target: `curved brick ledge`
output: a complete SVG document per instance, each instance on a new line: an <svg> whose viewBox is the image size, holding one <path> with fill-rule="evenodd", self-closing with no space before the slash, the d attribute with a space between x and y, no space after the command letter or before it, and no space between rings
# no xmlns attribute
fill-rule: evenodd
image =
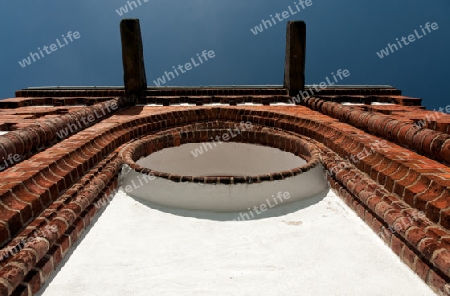
<svg viewBox="0 0 450 296"><path fill-rule="evenodd" d="M425 212L427 216L434 222L439 223L443 226L449 229L450 223L448 214L450 193L447 187L446 176L450 170L445 166L423 157L419 157L413 153L390 143L385 149L376 149L369 144L374 142L376 138L366 137L359 135L346 135L335 130L324 127L315 130L322 135L313 138L318 139L341 156L348 158L362 154L366 156L357 160L356 167L367 174L375 181L382 185L391 192L395 193L402 197L404 201L418 209ZM431 167L442 170L441 174L435 174L431 175L427 174Z"/></svg>
<svg viewBox="0 0 450 296"><path fill-rule="evenodd" d="M0 295L25 295L39 288L92 218L97 211L93 203L102 198L117 186L117 176L122 160L112 152L139 137L164 130L174 129L181 134L184 127L201 121L204 129L214 128L214 121L227 122L249 121L254 125L266 126L272 131L278 130L293 137L309 137L323 152L323 163L337 163L350 154L359 153L368 148L370 143L379 138L366 134L357 128L300 106L272 110L268 107L241 108L227 107L200 107L168 109L173 111L121 117L117 116L105 119L94 127L90 127L7 170L0 173L1 187L0 234L4 243L12 247L17 246L22 238L28 238L46 225L59 227L56 235L43 236L15 255L1 262L0 277ZM339 191L340 196L352 202L358 214L363 212L366 220L385 228L399 222L401 217L421 206L427 211L426 216L416 221L402 233L388 237L392 248L400 244L404 262L412 262L413 269L433 287L443 288L449 274L450 258L447 254L448 230L441 228L437 223L448 228L450 224L446 182L438 173L431 175L422 168L428 166L444 175L448 174L448 167L390 143L385 151L376 148L373 153L356 164L355 168L338 173L332 183ZM106 167L101 159L109 159L110 166ZM198 131L202 137L209 134ZM416 231L421 235L415 239Z"/></svg>
<svg viewBox="0 0 450 296"><path fill-rule="evenodd" d="M129 128L131 132L127 132L130 137L137 137L149 131L153 131L172 126L181 126L186 124L200 121L221 119L241 121L248 121L258 124L276 127L308 136L326 144L343 157L349 148L356 147L351 153L359 153L369 148L366 142L372 136L366 135L365 139L361 138L362 134L355 136L355 129L350 126L318 122L320 118L313 120L280 113L248 109L241 109L221 107L215 108L201 108L169 112L135 119L122 123L120 128L116 127L111 131L113 132L117 129ZM55 198L84 171L98 161L101 156L97 153L97 157L91 158L94 154L89 144L78 156L70 154L64 160L56 163L54 168L45 168L32 179L33 173L24 185L11 183L3 190L4 194L10 194L13 205L4 206L3 224L0 224L0 229L4 242L14 235L32 217L39 212L39 208ZM428 217L446 227L450 225L450 212L448 202L448 192L438 179L433 180L417 171L417 168L406 168L408 173L402 175L405 185L395 179L395 173L405 172L399 168L386 177L386 184L393 184L397 190L405 190L405 196L413 196L412 202L420 204L422 208L426 209ZM369 174L386 169L386 165L392 163L391 159L395 159L403 149L394 149L392 154L384 155L378 151L357 165L364 171ZM20 197L26 202L17 201L18 192L25 193L24 189L34 192L31 196ZM24 209L29 208L32 200L35 214L23 217ZM77 140L83 142L82 132ZM61 157L55 156L49 164ZM36 188L35 182L39 184L43 189ZM370 166L378 165L378 171ZM58 174L63 174L64 178L57 178ZM49 188L43 196L44 188ZM420 198L419 193L423 193L424 198ZM62 169L66 173L57 173ZM72 158L79 159L74 163ZM365 162L372 165L366 167ZM89 160L89 167L85 164ZM432 186L433 190L426 190ZM75 166L77 170L70 169ZM62 154L71 153L67 151Z"/></svg>
<svg viewBox="0 0 450 296"><path fill-rule="evenodd" d="M8 159L8 155L19 155L21 160L29 158L30 156L43 150L61 141L65 137L75 134L113 114L115 110L126 105L124 99L115 99L102 103L69 113L58 118L54 118L38 122L36 125L15 131L10 132L5 135L0 136L0 159ZM93 119L89 125L84 124L88 118ZM12 167L18 163L14 162L8 167ZM58 136L63 134L63 138Z"/></svg>
<svg viewBox="0 0 450 296"><path fill-rule="evenodd" d="M339 120L343 122L347 122L358 128L389 140L418 152L423 155L442 162L446 164L450 164L450 135L440 132L425 128L419 128L412 123L408 123L397 120L387 115L377 114L366 112L336 103L322 100L315 98L307 98L304 102L309 107Z"/></svg>
<svg viewBox="0 0 450 296"><path fill-rule="evenodd" d="M147 168L142 167L134 162L140 158L147 156L162 149L179 146L186 143L199 143L211 138L218 134L224 134L228 132L228 128L231 124L223 128L221 122L212 122L215 126L205 130L197 125L192 125L187 128L185 126L182 131L173 130L169 130L149 136L143 138L129 145L121 152L124 162L134 170L141 173L167 179L176 182L189 182L209 184L227 184L250 183L260 183L266 181L280 180L298 175L308 171L320 163L319 156L319 150L306 138L301 136L295 137L285 133L260 126L254 126L251 131L241 131L240 135L228 142L236 142L254 144L278 148L283 151L290 152L297 156L307 160L307 164L292 169L288 171L274 172L269 174L250 176L210 176L206 177L192 176L184 176L157 171Z"/></svg>
<svg viewBox="0 0 450 296"><path fill-rule="evenodd" d="M356 154L368 148L364 141L353 136L354 130L347 134L347 130L340 131L341 126L335 127L329 124L318 123L307 119L284 115L265 111L243 110L239 110L228 108L212 108L208 109L195 110L179 111L165 113L166 118L159 114L145 120L152 122L156 120L153 130L169 124L178 125L185 123L189 120L191 122L200 121L204 120L206 116L211 119L224 118L228 119L230 117L242 120L249 120L255 123L278 127L286 130L297 131L324 142L337 151L343 156L343 151L349 150ZM445 201L447 193L439 180L434 180L429 176L423 176L417 168L407 168L409 175L414 176L412 182L406 182L404 187L400 182L394 183L397 180L392 178L390 184L394 184L398 190L406 190L406 186L413 196L423 192L432 185L434 189L428 197L428 201L421 202L427 207L436 208L428 213L433 220L441 220L441 224L447 226L448 214L441 211L448 208L448 204L437 201L433 204L427 202L434 201L437 197L442 196L441 200ZM365 159L359 165L360 167L370 160L379 161L375 163L367 163L373 166L378 164L381 170L386 169L386 164L392 163L392 155L384 156L378 152ZM367 167L362 169L367 173L377 172L376 168ZM141 118L127 123L128 126L132 126L145 119ZM400 172L402 170L398 169L390 173ZM353 151L348 148L356 147ZM260 115L270 117L268 118L261 117ZM399 151L394 151L397 155ZM411 187L411 183L416 187ZM293 122L299 122L294 125ZM392 176L386 176L387 179Z"/></svg>
<svg viewBox="0 0 450 296"><path fill-rule="evenodd" d="M122 138L122 142L130 138L123 136L129 128L123 127L124 131L118 133L107 125L103 132L95 128L88 128L40 153L38 157L32 157L0 173L0 246L2 246L13 238L53 201L55 200L93 167L118 146L117 138ZM72 141L76 139L76 144Z"/></svg>

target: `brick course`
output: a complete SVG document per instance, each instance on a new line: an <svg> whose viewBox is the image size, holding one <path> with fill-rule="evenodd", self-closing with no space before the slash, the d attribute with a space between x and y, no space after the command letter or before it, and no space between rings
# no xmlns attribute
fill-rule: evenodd
<svg viewBox="0 0 450 296"><path fill-rule="evenodd" d="M272 106L273 102L288 102L287 90L280 88L210 88L147 89L145 97L137 99L137 104L158 104L158 106L130 106L121 89L77 90L23 90L17 92L18 98L0 101L0 127L9 133L0 137L0 159L17 154L21 156L21 161L12 164L0 172L0 245L3 250L17 246L23 239L28 242L22 250L0 261L0 295L31 295L37 292L100 210L94 206L97 202L108 197L118 187L118 175L123 164L129 164L133 169L179 182L225 183L262 182L291 177L320 164L332 174L326 175L332 189L391 247L394 252L432 288L448 294L450 275L450 193L449 189L450 137L448 133L449 115L443 115L419 129L413 125L430 113L420 107L420 99L404 97L397 89L362 88L332 88L322 91L319 96L305 100L299 105ZM241 121L252 123L253 128L232 140L279 148L298 155L309 161L304 166L288 171L248 178L177 176L140 167L134 162L139 158L161 149L187 143L207 141L212 135L221 134ZM120 108L71 133L61 140L56 134L62 129L100 111L113 101ZM342 101L360 103L365 105L341 105ZM373 147L377 141L386 141L384 147ZM256 102L259 106L237 105L245 102ZM371 105L370 102L386 102L394 105ZM216 102L225 104L220 106L204 106ZM51 225L57 232L44 232ZM178 103L190 103L190 106L173 106ZM40 107L49 104L53 107Z"/></svg>

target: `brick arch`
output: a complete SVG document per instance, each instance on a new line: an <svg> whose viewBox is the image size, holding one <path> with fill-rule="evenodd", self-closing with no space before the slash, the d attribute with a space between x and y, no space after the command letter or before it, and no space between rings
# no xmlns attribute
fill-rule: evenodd
<svg viewBox="0 0 450 296"><path fill-rule="evenodd" d="M214 108L201 108L179 111L173 111L137 118L120 124L98 135L88 142L53 162L47 167L19 184L11 184L9 190L4 190L1 200L20 200L20 196L27 192L27 200L18 205L18 211L10 213L9 219L2 219L5 224L26 225L39 213L39 209L53 201L92 167L119 145L146 133L202 121L220 120L249 121L255 124L263 125L306 136L322 143L343 158L352 154L356 155L370 148L367 142L369 137L373 141L375 137L352 133L322 122L274 112L226 107L216 107ZM427 203L428 201L447 193L445 186L420 174L396 161L392 161L390 156L377 151L370 156L357 163L356 167L384 186L391 192L398 193L410 205L427 212L427 216L433 221L447 227L450 223L442 210L446 208L447 204L439 201ZM421 187L417 188L408 186L418 179L421 183L432 184L434 189L432 192L425 192L421 195ZM3 236L12 237L21 229L17 227L9 227L9 231ZM49 181L55 181L44 193L40 188L46 189L43 185ZM25 209L30 208L29 213L25 216ZM5 212L12 212L6 207ZM36 183L43 186L36 187ZM9 240L4 237L3 242ZM387 171L387 163L390 164Z"/></svg>
<svg viewBox="0 0 450 296"><path fill-rule="evenodd" d="M296 137L308 137L313 144L318 147L322 163L329 171L342 160L350 165L328 176L331 185L377 233L382 232L386 241L394 250L399 249L405 261L426 281L435 286L440 286L439 279L449 280L449 271L442 257L450 253L450 248L445 237L449 237L450 215L446 185L414 167L407 166L404 160L396 156L410 151L389 142L385 150L376 147L371 155L355 163L345 159L350 155L356 155L371 147L370 143L380 139L375 136L366 134L351 126L334 120L325 121L317 117L307 117L290 113L248 108L222 107L198 107L146 115L134 116L132 120L113 118L104 120L94 127L86 129L46 149L43 158L37 159L30 158L7 170L8 174L17 173L16 182L7 182L5 172L0 172L0 179L3 183L0 192L0 240L3 246L17 246L22 239L29 239L35 232L45 233L44 226L55 226L58 233L46 234L30 243L16 254L0 261L0 293L10 294L15 290L18 294L28 287L21 282L33 283L33 291L41 286L41 278L46 279L79 236L99 211L94 205L103 198L108 198L117 186L117 178L124 159L118 154L126 145L138 141L141 136L171 129L177 129L200 122L207 126L216 122L233 122L248 121L257 126L264 126L274 133L278 131ZM407 223L405 228L393 233L386 231L388 227L404 221L416 210L424 211L426 215ZM12 149L23 149L18 139L8 138L12 142ZM39 164L35 171L26 170L33 164ZM414 156L421 161L430 160ZM75 136L78 141L71 141Z"/></svg>

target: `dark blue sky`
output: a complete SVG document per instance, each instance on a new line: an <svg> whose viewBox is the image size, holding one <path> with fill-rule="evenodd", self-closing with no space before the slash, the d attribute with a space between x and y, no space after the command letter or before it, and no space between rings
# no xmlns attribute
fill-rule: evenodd
<svg viewBox="0 0 450 296"><path fill-rule="evenodd" d="M120 17L116 10L127 4L127 0L79 1L2 1L0 5L1 42L0 98L13 97L15 90L31 86L66 85L123 85L119 23L122 18L139 18L141 22L148 85L178 64L184 64L204 50L214 50L215 58L169 81L166 85L178 85L283 84L286 21L291 20L305 20L307 28L306 84L320 83L338 69L348 69L351 75L340 84L387 84L401 89L404 95L422 98L427 109L436 109L450 104L447 90L450 61L450 0L420 1L416 0L402 1L312 0L312 5L256 35L249 30L260 24L262 19L269 20L269 15L286 11L290 5L295 10L294 0L261 1L251 0L151 0L147 2L140 0L141 5ZM407 37L416 30L422 35L420 28L428 22L438 24L438 29L381 59L375 53L403 36ZM23 68L17 63L44 46L50 46L58 38L63 42L61 35L66 35L68 31L78 31L82 37L51 53Z"/></svg>

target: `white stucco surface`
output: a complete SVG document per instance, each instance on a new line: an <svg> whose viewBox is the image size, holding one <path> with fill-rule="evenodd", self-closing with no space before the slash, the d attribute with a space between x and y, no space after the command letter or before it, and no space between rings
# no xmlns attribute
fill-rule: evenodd
<svg viewBox="0 0 450 296"><path fill-rule="evenodd" d="M331 191L307 200L269 210L257 220L243 221L230 221L237 216L231 213L223 214L164 209L143 203L119 192L82 239L64 260L61 268L38 295L51 296L80 295L293 295L384 295L435 295L337 196Z"/></svg>

